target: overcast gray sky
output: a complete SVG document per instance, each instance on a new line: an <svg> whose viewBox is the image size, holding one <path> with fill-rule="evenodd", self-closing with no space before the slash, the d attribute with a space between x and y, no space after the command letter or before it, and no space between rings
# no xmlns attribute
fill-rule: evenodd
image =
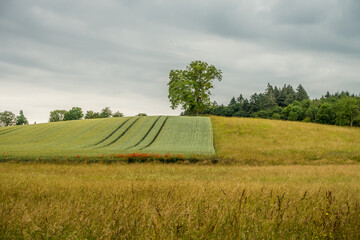
<svg viewBox="0 0 360 240"><path fill-rule="evenodd" d="M311 98L321 97L328 90L332 92L347 90L356 94L360 94L360 0L354 0L103 0L99 1L39 0L0 0L0 111L9 110L17 114L21 108L30 122L47 122L51 109L69 109L74 106L82 107L84 112L91 110L99 111L108 105L114 111L118 110L128 116L143 112L149 115L178 115L182 110L171 110L167 97L168 93L167 83L169 70L184 68L193 60L202 60L214 65L223 71L223 81L216 84L212 99L220 103L227 104L232 96L237 96L241 93L248 97L255 92L263 92L268 83L279 86L290 84L296 87L299 83L304 86Z"/></svg>

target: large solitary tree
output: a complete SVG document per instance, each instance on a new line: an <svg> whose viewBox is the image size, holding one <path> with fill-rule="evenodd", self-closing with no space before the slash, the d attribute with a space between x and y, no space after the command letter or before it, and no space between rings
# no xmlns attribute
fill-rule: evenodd
<svg viewBox="0 0 360 240"><path fill-rule="evenodd" d="M180 104L183 110L187 113L192 114L196 113L198 115L202 111L203 111L211 104L210 99L211 92L209 91L214 87L212 82L216 79L220 81L222 80L222 72L213 65L209 65L205 62L199 61L192 61L186 68L186 70L171 70L169 74L169 78L170 80L168 84L169 88L169 93L168 97L170 101L172 109L176 109Z"/></svg>

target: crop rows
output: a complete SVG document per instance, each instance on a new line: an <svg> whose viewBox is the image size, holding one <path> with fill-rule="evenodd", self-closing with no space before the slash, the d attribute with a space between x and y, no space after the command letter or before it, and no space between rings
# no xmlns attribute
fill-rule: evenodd
<svg viewBox="0 0 360 240"><path fill-rule="evenodd" d="M189 155L194 154L213 155L215 152L213 146L212 128L210 119L206 117L182 117L151 116L147 117L139 117L96 119L76 121L59 122L24 126L20 126L8 127L0 129L0 159L37 159L60 158L78 156L83 156L94 157L94 156L125 153L135 153L180 154Z"/></svg>

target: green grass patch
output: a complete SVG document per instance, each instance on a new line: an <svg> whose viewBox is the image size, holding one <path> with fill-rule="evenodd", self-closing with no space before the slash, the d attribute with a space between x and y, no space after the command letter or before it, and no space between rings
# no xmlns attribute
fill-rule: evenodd
<svg viewBox="0 0 360 240"><path fill-rule="evenodd" d="M219 161L233 163L251 165L278 165L301 164L341 164L358 163L360 158L360 128L341 127L309 123L274 120L246 118L238 118L234 117L230 118L212 116L211 118L214 131L214 144Z"/></svg>
<svg viewBox="0 0 360 240"><path fill-rule="evenodd" d="M215 153L213 146L212 128L210 119L206 117L147 116L143 117L113 118L70 121L23 126L0 128L0 161L7 161L11 160L20 161L56 162L77 161L100 162L128 161L127 159L115 157L121 154L132 153L153 154L149 159L155 160L153 156L160 155L159 161L166 162L165 153L174 156L181 155L190 160L197 159L194 154L211 159ZM178 157L172 157L170 162Z"/></svg>

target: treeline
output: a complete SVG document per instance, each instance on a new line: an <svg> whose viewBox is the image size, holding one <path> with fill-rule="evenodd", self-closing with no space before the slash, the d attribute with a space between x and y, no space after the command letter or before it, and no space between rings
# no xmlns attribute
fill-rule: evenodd
<svg viewBox="0 0 360 240"><path fill-rule="evenodd" d="M84 115L82 108L78 107L74 107L69 110L54 110L50 112L49 122L66 121L70 120L91 119L101 118L118 117L122 117L125 115L118 111L114 112L108 107L103 108L100 112L96 112L92 110L87 111ZM21 125L25 125L30 124L22 111L22 109L17 117L13 112L9 111L0 112L0 127L7 126ZM136 116L147 116L147 113L140 113Z"/></svg>
<svg viewBox="0 0 360 240"><path fill-rule="evenodd" d="M20 110L20 112L18 116L16 116L13 112L9 111L6 111L0 112L0 127L6 126L21 125L28 125L29 123L27 119L24 115L23 110Z"/></svg>
<svg viewBox="0 0 360 240"><path fill-rule="evenodd" d="M103 108L100 112L95 112L91 110L87 111L85 115L83 113L82 108L78 107L73 107L73 108L67 111L68 110L55 110L50 112L49 121L49 122L66 121L71 120L90 119L101 118L118 117L122 117L125 115L124 114L118 111L113 113L111 109L108 107Z"/></svg>
<svg viewBox="0 0 360 240"><path fill-rule="evenodd" d="M306 90L300 85L295 89L290 85L284 85L282 88L268 84L265 92L252 94L249 99L245 98L240 94L238 98L233 97L227 106L223 105L219 105L215 102L206 110L202 113L220 116L235 117L247 117L271 119L278 119L294 121L300 121L345 126L360 126L360 97L356 95L351 94L347 91L338 92L334 94L327 93L319 99L310 100Z"/></svg>

